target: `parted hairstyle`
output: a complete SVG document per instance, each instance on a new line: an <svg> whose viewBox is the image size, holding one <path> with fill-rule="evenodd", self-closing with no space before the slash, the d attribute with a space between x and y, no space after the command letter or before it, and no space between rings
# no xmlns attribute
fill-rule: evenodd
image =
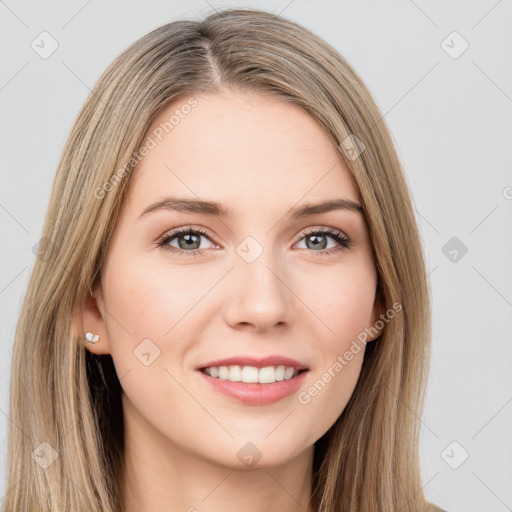
<svg viewBox="0 0 512 512"><path fill-rule="evenodd" d="M10 386L7 486L3 512L122 512L120 484L124 442L121 386L110 355L94 355L84 347L82 330L74 320L101 274L104 257L142 145L154 118L179 96L222 91L261 91L299 106L320 123L342 154L358 186L377 272L377 292L386 311L398 303L402 310L386 324L376 342L368 343L359 379L347 406L329 430L315 443L311 505L316 512L425 512L432 509L423 492L419 458L419 434L430 355L431 307L424 257L408 186L389 130L370 92L350 64L333 47L307 29L279 15L251 8L234 8L217 11L200 20L182 19L163 25L134 42L111 63L98 80L75 119L56 171L42 233L41 250L34 264L15 333ZM355 136L365 149L355 158L341 148Z"/></svg>

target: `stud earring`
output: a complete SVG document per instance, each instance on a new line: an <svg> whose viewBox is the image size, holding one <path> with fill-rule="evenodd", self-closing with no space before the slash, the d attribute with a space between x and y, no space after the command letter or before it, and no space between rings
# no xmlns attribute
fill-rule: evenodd
<svg viewBox="0 0 512 512"><path fill-rule="evenodd" d="M86 333L85 338L88 342L93 344L97 342L99 339L99 335L95 335L91 333L87 332L89 333Z"/></svg>

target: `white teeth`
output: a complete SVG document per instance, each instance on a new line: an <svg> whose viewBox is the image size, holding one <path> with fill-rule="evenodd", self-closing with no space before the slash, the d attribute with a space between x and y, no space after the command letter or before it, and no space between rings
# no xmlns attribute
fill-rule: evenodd
<svg viewBox="0 0 512 512"><path fill-rule="evenodd" d="M241 379L243 382L250 383L257 383L258 381L259 372L258 368L254 367L246 366L242 368L241 375ZM230 372L230 377L231 375L231 370Z"/></svg>
<svg viewBox="0 0 512 512"><path fill-rule="evenodd" d="M228 380L236 382L236 381L240 381L242 380L241 367L238 365L232 365L234 366L229 366L229 369Z"/></svg>
<svg viewBox="0 0 512 512"><path fill-rule="evenodd" d="M260 368L249 366L232 365L230 366L225 366L205 368L203 371L212 377L235 382L256 383L272 383L278 381L289 380L295 376L300 372L292 367L287 367L283 365L271 366Z"/></svg>
<svg viewBox="0 0 512 512"><path fill-rule="evenodd" d="M288 367L285 370L284 379L286 380L292 378L294 374L294 368Z"/></svg>
<svg viewBox="0 0 512 512"><path fill-rule="evenodd" d="M271 383L276 381L277 380L283 380L277 378L277 370L272 367L263 367L265 368L260 368L258 374L258 381L261 383Z"/></svg>
<svg viewBox="0 0 512 512"><path fill-rule="evenodd" d="M276 367L275 374L275 379L276 381L280 381L284 380L285 376L285 367L286 366L280 365Z"/></svg>
<svg viewBox="0 0 512 512"><path fill-rule="evenodd" d="M229 371L228 367L224 366L220 366L222 367L219 367L219 378L222 380L227 380L229 375Z"/></svg>

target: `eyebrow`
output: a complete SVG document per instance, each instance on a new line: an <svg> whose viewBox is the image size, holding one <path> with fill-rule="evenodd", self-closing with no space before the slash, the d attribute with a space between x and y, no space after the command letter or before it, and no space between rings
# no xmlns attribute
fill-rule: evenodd
<svg viewBox="0 0 512 512"><path fill-rule="evenodd" d="M154 203L145 208L140 217L155 211L162 210L197 213L223 218L233 218L235 214L233 210L219 202L205 200L174 197L167 197ZM296 218L302 218L307 216L316 215L336 210L343 210L354 211L362 214L363 210L362 206L349 199L336 198L317 204L310 203L298 207L292 208L288 214L289 217Z"/></svg>

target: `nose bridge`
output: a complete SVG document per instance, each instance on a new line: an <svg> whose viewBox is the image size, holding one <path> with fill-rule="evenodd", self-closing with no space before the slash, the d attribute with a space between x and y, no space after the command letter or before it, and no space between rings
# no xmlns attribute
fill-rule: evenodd
<svg viewBox="0 0 512 512"><path fill-rule="evenodd" d="M270 244L271 236L267 236L264 241L248 235L236 248L233 273L231 271L228 316L229 323L251 323L260 328L268 327L281 322L287 322L291 320L292 303L291 292L287 285L287 278L283 263L278 254Z"/></svg>

